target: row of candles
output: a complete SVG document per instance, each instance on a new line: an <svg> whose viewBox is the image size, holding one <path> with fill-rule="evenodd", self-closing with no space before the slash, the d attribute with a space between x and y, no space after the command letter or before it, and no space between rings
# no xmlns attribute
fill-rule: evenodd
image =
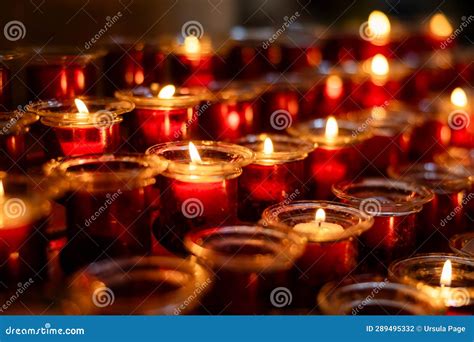
<svg viewBox="0 0 474 342"><path fill-rule="evenodd" d="M463 86L450 89L448 96L431 93L453 82L453 76L442 68L416 69L389 58L394 40L387 17L376 11L367 22L376 39L358 40L365 47L354 55L369 59L318 72L288 73L281 77L259 73L273 70L246 62L252 82L219 82L211 69L226 69L205 52L207 40L188 36L182 45L166 54L152 55L156 66L173 57L175 66L187 70L172 70L174 84L147 82L143 67L136 65L145 55L134 56L133 69L109 69L119 85L140 87L115 91L115 98L79 97L95 79L81 68L92 66L89 56L77 66L75 56L63 56L58 63L36 64L30 70L30 84L36 96L52 100L31 103L21 111L1 113L2 168L9 173L0 174L1 278L9 288L31 276L45 287L32 301L39 301L54 280L46 251L58 241L62 270L72 276L58 311L68 313L269 313L277 307L272 295L277 288L285 288L294 298L294 308L317 309L324 313L471 314L474 292L472 281L473 254L468 218L473 216L473 172L470 148L474 147L469 121L472 116L472 94ZM54 237L48 225L52 200L66 208L65 245ZM114 292L115 305L97 305L95 294L105 289ZM305 49L306 67L313 67L320 61L318 48ZM255 56L252 46L242 43L229 56ZM32 136L44 147L46 157L29 153ZM366 272L388 275L390 282L377 278L353 277ZM443 27L443 17L433 17L432 31ZM366 302L366 297L376 289L380 300ZM439 35L431 42L442 43L453 31ZM46 174L39 182L34 175L40 165ZM339 37L326 46L331 47L348 41ZM8 85L8 76L1 67L2 77ZM439 253L412 257L417 252ZM2 90L2 104L9 104ZM291 50L280 54L288 59ZM428 105L418 108L420 100Z"/></svg>

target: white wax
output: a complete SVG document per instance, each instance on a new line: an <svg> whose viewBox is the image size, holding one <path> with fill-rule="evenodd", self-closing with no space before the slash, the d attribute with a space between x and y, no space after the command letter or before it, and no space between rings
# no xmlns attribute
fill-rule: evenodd
<svg viewBox="0 0 474 342"><path fill-rule="evenodd" d="M340 225L335 223L325 222L320 222L312 221L314 222L300 223L295 225L293 229L298 232L310 235L315 238L319 240L319 239L324 240L328 240L336 238L344 232L344 228Z"/></svg>

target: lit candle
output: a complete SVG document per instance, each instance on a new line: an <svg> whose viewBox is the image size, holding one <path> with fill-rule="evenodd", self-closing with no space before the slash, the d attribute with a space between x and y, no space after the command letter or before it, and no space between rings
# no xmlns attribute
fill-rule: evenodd
<svg viewBox="0 0 474 342"><path fill-rule="evenodd" d="M250 135L236 142L241 145L252 149L255 153L255 161L243 169L243 173L239 180L239 218L244 221L257 221L265 208L271 205L288 200L296 200L304 197L306 190L304 182L305 172L304 159L313 151L314 147L312 143L280 135Z"/></svg>
<svg viewBox="0 0 474 342"><path fill-rule="evenodd" d="M44 143L47 155L53 158L76 155L114 152L121 144L120 124L122 120L122 114L130 112L134 109L134 103L107 98L84 98L71 100L39 102L27 106L28 110L40 116L44 132ZM89 111L88 107L94 110Z"/></svg>
<svg viewBox="0 0 474 342"><path fill-rule="evenodd" d="M294 226L295 231L309 235L313 235L316 239L327 240L335 240L344 232L344 228L340 225L335 223L331 223L326 221L326 214L323 208L318 208L315 215L315 220L312 222L300 223Z"/></svg>
<svg viewBox="0 0 474 342"><path fill-rule="evenodd" d="M237 219L238 193L238 179L242 172L242 168L252 162L254 155L252 151L244 147L228 143L208 141L193 141L191 142L173 142L156 145L147 150L147 154L155 154L165 159L168 163L168 169L159 180L162 193L160 215L159 219L154 222L153 229L155 236L165 248L174 253L185 253L182 243L185 234L190 230L207 228L233 222Z"/></svg>
<svg viewBox="0 0 474 342"><path fill-rule="evenodd" d="M441 13L435 13L430 19L428 25L428 31L429 37L432 41L432 47L438 49L440 48L440 44L448 38L453 32L453 28L451 24L445 15Z"/></svg>
<svg viewBox="0 0 474 342"><path fill-rule="evenodd" d="M382 11L375 11L371 12L368 18L368 27L371 34L370 38L372 43L376 45L384 45L388 43L390 35L391 29L391 24L389 18Z"/></svg>

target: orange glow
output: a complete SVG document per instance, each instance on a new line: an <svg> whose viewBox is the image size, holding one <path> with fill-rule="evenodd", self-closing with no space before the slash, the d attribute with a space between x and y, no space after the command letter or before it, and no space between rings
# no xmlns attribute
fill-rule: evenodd
<svg viewBox="0 0 474 342"><path fill-rule="evenodd" d="M431 33L435 36L442 38L444 38L448 37L452 34L453 30L452 26L444 14L440 13L437 13L431 17L429 24L429 29Z"/></svg>
<svg viewBox="0 0 474 342"><path fill-rule="evenodd" d="M336 99L340 97L342 95L343 89L343 84L342 80L339 76L335 75L330 75L332 76L329 76L326 82L325 89L325 91L328 97L332 99Z"/></svg>
<svg viewBox="0 0 474 342"><path fill-rule="evenodd" d="M326 139L330 141L335 139L336 137L337 139L339 129L338 128L337 120L332 116L329 116L327 120L325 130L325 135Z"/></svg>
<svg viewBox="0 0 474 342"><path fill-rule="evenodd" d="M467 96L465 91L461 88L459 87L457 88L456 88L452 91L450 99L452 104L458 107L460 107L462 108L467 106L468 102Z"/></svg>
<svg viewBox="0 0 474 342"><path fill-rule="evenodd" d="M440 280L440 285L443 286L447 286L447 287L451 286L452 280L452 264L450 260L448 258L444 264L441 275Z"/></svg>
<svg viewBox="0 0 474 342"><path fill-rule="evenodd" d="M60 85L62 92L63 95L67 94L68 87L68 83L66 70L61 70L60 77Z"/></svg>
<svg viewBox="0 0 474 342"><path fill-rule="evenodd" d="M274 147L272 141L268 136L266 139L265 137L264 144L263 153L269 155L273 153L274 151Z"/></svg>
<svg viewBox="0 0 474 342"><path fill-rule="evenodd" d="M233 130L236 130L239 126L240 122L240 118L239 114L233 111L234 112L229 113L227 119L228 127Z"/></svg>
<svg viewBox="0 0 474 342"><path fill-rule="evenodd" d="M379 40L385 40L389 37L391 29L391 25L389 19L383 12L379 11L372 11L368 18L368 25L370 32L374 39Z"/></svg>
<svg viewBox="0 0 474 342"><path fill-rule="evenodd" d="M371 71L374 75L381 76L385 76L388 74L389 70L389 64L385 56L381 55L382 54L377 54L372 58L371 65Z"/></svg>
<svg viewBox="0 0 474 342"><path fill-rule="evenodd" d="M190 35L191 36L187 36L184 41L184 47L185 53L192 54L196 54L200 53L201 49L201 45L199 40L197 37Z"/></svg>
<svg viewBox="0 0 474 342"><path fill-rule="evenodd" d="M165 85L160 91L158 95L158 98L163 99L168 99L172 98L175 93L176 89L173 85Z"/></svg>

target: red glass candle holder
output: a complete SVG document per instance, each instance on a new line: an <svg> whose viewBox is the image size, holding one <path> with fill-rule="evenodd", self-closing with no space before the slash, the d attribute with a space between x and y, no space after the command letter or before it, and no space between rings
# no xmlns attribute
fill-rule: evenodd
<svg viewBox="0 0 474 342"><path fill-rule="evenodd" d="M74 100L53 100L45 102L38 102L27 106L27 110L41 116L42 140L46 150L46 154L52 158L77 155L115 152L119 149L121 142L120 124L122 120L122 114L132 111L134 107L133 103L123 100L116 100L112 98L81 98L90 113L79 112Z"/></svg>
<svg viewBox="0 0 474 342"><path fill-rule="evenodd" d="M38 121L38 116L33 114L17 111L15 112L0 112L0 168L2 171L15 172L20 172L25 173L27 168L27 158L30 133L30 129L33 124Z"/></svg>
<svg viewBox="0 0 474 342"><path fill-rule="evenodd" d="M201 106L199 121L200 135L206 139L219 140L232 140L240 138L248 134L257 133L260 129L260 108L258 99L262 91L261 87L254 84L235 82L230 83L226 82L214 82L209 86L210 92L202 96L207 97L207 102Z"/></svg>
<svg viewBox="0 0 474 342"><path fill-rule="evenodd" d="M374 216L374 224L372 228L362 235L362 257L365 261L360 269L367 271L385 273L387 267L393 260L409 256L417 251L416 239L418 232L417 222L418 214L426 204L432 200L434 195L431 191L424 187L400 181L395 181L379 178L367 178L354 182L344 182L337 184L333 187L334 194L342 201L352 205L369 214Z"/></svg>
<svg viewBox="0 0 474 342"><path fill-rule="evenodd" d="M288 273L294 262L302 253L304 246L304 239L295 234L254 226L225 226L227 227L214 228L187 234L185 240L185 246L202 263L209 267L215 275L215 281L213 289L203 300L203 307L209 312L216 314L262 314L271 310L273 302L279 303L274 290L279 288L288 286Z"/></svg>
<svg viewBox="0 0 474 342"><path fill-rule="evenodd" d="M10 175L4 172L0 172L0 203L1 207L0 214L0 277L3 283L8 290L16 289L18 282L42 283L48 278L47 263L47 250L48 240L45 234L48 218L51 211L51 204L49 200L57 190L53 182L48 182L32 176Z"/></svg>
<svg viewBox="0 0 474 342"><path fill-rule="evenodd" d="M52 99L71 99L83 95L94 95L95 91L94 87L96 82L98 59L104 55L104 51L91 52L80 54L76 50L60 47L43 50L42 48L36 49L33 56L29 57L29 61L26 70L26 78L30 94L30 98L47 100Z"/></svg>
<svg viewBox="0 0 474 342"><path fill-rule="evenodd" d="M168 161L168 168L160 179L161 199L160 219L155 220L153 230L156 238L168 250L175 253L186 253L182 243L185 235L188 231L201 229L233 223L237 220L238 197L238 178L242 172L242 168L253 161L254 154L250 149L229 143L206 141L192 141L202 161L196 162L190 154L190 142L175 142L156 145L146 151L150 154L155 154Z"/></svg>
<svg viewBox="0 0 474 342"><path fill-rule="evenodd" d="M315 149L312 143L281 135L272 135L262 134L260 135L250 135L236 142L240 145L252 149L255 153L255 159L253 163L245 167L239 181L239 218L244 221L257 221L266 207L289 199L292 200L304 198L307 191L304 181L305 175L304 159ZM272 152L265 154L264 143L267 138L272 141Z"/></svg>
<svg viewBox="0 0 474 342"><path fill-rule="evenodd" d="M200 113L199 109L199 105L203 97L203 93L195 94L191 94L188 88L178 88L170 98L160 98L159 95L162 89L154 83L150 88L142 87L132 90L120 91L116 92L116 97L134 102L136 106L134 111L125 117L125 124L128 130L127 135L129 144L131 149L142 152L151 146L160 143L172 141L189 139L196 135Z"/></svg>
<svg viewBox="0 0 474 342"><path fill-rule="evenodd" d="M179 40L174 37L162 37L157 50L156 54L162 58L156 66L154 72L155 76L154 81L171 83L185 87L199 87L206 86L214 80L213 66L214 56L211 40L206 36L199 38L191 35Z"/></svg>
<svg viewBox="0 0 474 342"><path fill-rule="evenodd" d="M447 241L455 234L461 233L465 231L467 224L465 216L465 210L471 198L472 180L468 174L431 163L407 165L390 168L388 172L391 177L401 179L423 185L432 190L435 195L432 201L425 205L420 215L420 220L417 224L422 228L419 232L417 244L421 250L426 252L441 251L448 251L448 245Z"/></svg>
<svg viewBox="0 0 474 342"><path fill-rule="evenodd" d="M74 275L69 283L67 294L62 302L63 313L71 315L83 314L128 315L177 315L191 313L200 304L202 296L212 287L213 278L204 268L195 262L174 257L139 257L98 262L90 265Z"/></svg>
<svg viewBox="0 0 474 342"><path fill-rule="evenodd" d="M368 126L372 128L373 137L371 138L364 151L365 158L368 162L368 166L364 171L364 175L369 176L373 176L386 175L387 168L391 166L395 166L408 161L408 150L412 140L412 134L414 127L420 126L420 119L416 116L417 112L397 102L395 102L386 107L374 107L370 109L350 113L345 115L351 120L358 121L362 128Z"/></svg>
<svg viewBox="0 0 474 342"><path fill-rule="evenodd" d="M308 172L307 179L309 183L311 198L319 200L328 200L334 197L331 191L332 185L345 180L351 180L360 175L363 169L365 144L371 136L370 127L362 127L355 122L344 120L337 121L338 125L338 135L333 139L326 138L325 131L327 124L327 119L318 119L290 126L287 131L293 136L303 138L317 144L315 150L309 155L307 168Z"/></svg>
<svg viewBox="0 0 474 342"><path fill-rule="evenodd" d="M262 130L272 132L281 132L295 122L301 121L308 117L314 116L314 109L317 102L317 93L318 89L316 86L318 80L317 76L313 76L293 73L291 73L282 78L281 74L269 74L259 83L264 90L261 97L262 117Z"/></svg>
<svg viewBox="0 0 474 342"><path fill-rule="evenodd" d="M11 82L11 67L10 63L14 60L19 58L21 55L17 53L4 52L0 51L0 111L5 111L10 110L12 105Z"/></svg>
<svg viewBox="0 0 474 342"><path fill-rule="evenodd" d="M444 306L441 301L423 292L418 291L416 288L395 282L389 282L387 278L375 277L372 278L368 277L359 276L343 282L332 282L325 285L318 294L318 301L320 309L324 315L441 315L446 311Z"/></svg>
<svg viewBox="0 0 474 342"><path fill-rule="evenodd" d="M156 181L155 176L166 168L166 163L154 156L120 154L114 155L102 154L104 155L90 155L66 158L52 161L45 166L46 172L51 175L65 178L70 183L68 192L62 200L66 208L67 232L68 242L62 251L62 264L66 271L74 270L83 265L103 258L114 258L133 255L145 255L151 252L151 228L152 212L154 208L158 207L160 199L158 190L153 186Z"/></svg>
<svg viewBox="0 0 474 342"><path fill-rule="evenodd" d="M122 89L131 89L142 85L145 80L145 72L144 68L145 62L145 44L131 39L129 40L123 37L113 37L112 40L113 44L110 44L108 51L104 58L104 68L107 96L113 96L115 91Z"/></svg>
<svg viewBox="0 0 474 342"><path fill-rule="evenodd" d="M459 234L452 237L449 242L450 249L455 253L461 256L465 257L474 258L474 232Z"/></svg>
<svg viewBox="0 0 474 342"><path fill-rule="evenodd" d="M296 266L293 270L293 283L297 300L301 306L310 306L314 303L308 303L308 296L315 296L315 289L327 282L336 279L340 280L355 272L360 261L359 254L358 237L372 226L373 218L357 209L346 205L333 202L315 201L296 201L288 203L281 203L267 208L262 215L262 223L266 226L293 230L306 238L308 242L303 254L296 262ZM324 210L325 218L323 223L315 222L316 214L319 209ZM314 223L314 227L301 231L298 225ZM325 227L326 222L340 230L331 232L330 227Z"/></svg>
<svg viewBox="0 0 474 342"><path fill-rule="evenodd" d="M472 315L474 312L474 289L472 279L472 273L474 269L474 261L470 258L461 257L450 254L423 254L407 259L398 261L389 266L389 277L395 281L407 284L417 288L418 291L426 293L435 299L442 301L447 310L446 315ZM442 272L448 260L451 262L451 275L446 275L445 284L441 279Z"/></svg>

